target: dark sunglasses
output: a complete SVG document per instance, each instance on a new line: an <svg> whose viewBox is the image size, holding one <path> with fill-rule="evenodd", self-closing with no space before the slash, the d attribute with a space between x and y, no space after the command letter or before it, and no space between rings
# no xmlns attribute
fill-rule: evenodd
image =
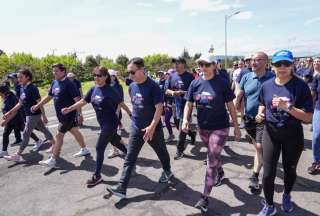
<svg viewBox="0 0 320 216"><path fill-rule="evenodd" d="M128 74L135 75L136 71L131 70L127 72L130 73Z"/></svg>
<svg viewBox="0 0 320 216"><path fill-rule="evenodd" d="M104 76L101 74L95 74L94 72L93 77L97 77L100 78Z"/></svg>
<svg viewBox="0 0 320 216"><path fill-rule="evenodd" d="M285 67L289 67L293 64L291 62L287 61L280 61L272 64L274 65L272 66L279 67L284 66Z"/></svg>
<svg viewBox="0 0 320 216"><path fill-rule="evenodd" d="M203 67L210 67L212 63L199 63L199 66L201 67L205 66Z"/></svg>

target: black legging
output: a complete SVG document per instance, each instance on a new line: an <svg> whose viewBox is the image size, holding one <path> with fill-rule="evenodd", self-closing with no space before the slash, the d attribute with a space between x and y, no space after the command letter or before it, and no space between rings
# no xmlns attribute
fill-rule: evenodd
<svg viewBox="0 0 320 216"><path fill-rule="evenodd" d="M263 148L263 167L264 171L263 178L263 189L266 201L268 205L273 205L274 185L279 157L282 152L282 160L284 172L284 193L290 194L295 182L296 178L296 168L304 146L304 140L303 131L302 127L300 123L296 123L284 126L285 127L279 128L275 127L272 123L266 123L263 134L262 146Z"/></svg>

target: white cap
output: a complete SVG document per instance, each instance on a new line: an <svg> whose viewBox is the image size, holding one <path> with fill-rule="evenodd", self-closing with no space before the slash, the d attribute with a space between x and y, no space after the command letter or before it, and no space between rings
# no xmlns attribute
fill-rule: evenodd
<svg viewBox="0 0 320 216"><path fill-rule="evenodd" d="M111 77L112 76L117 76L117 71L113 70L114 69L109 69L108 71Z"/></svg>
<svg viewBox="0 0 320 216"><path fill-rule="evenodd" d="M70 78L76 77L75 76L75 74L71 72L69 72L68 74L67 72L67 77Z"/></svg>
<svg viewBox="0 0 320 216"><path fill-rule="evenodd" d="M201 55L199 59L196 60L197 63L201 62L212 63L217 63L217 61L215 57L215 56L210 53L205 54Z"/></svg>

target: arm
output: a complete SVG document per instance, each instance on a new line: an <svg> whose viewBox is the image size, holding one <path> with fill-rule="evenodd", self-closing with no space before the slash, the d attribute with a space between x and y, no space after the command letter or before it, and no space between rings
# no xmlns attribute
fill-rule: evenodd
<svg viewBox="0 0 320 216"><path fill-rule="evenodd" d="M257 123L262 123L265 119L265 107L264 105L260 105L258 109L258 113L256 117L256 119L255 117Z"/></svg>
<svg viewBox="0 0 320 216"><path fill-rule="evenodd" d="M52 98L51 96L47 95L47 96L43 98L43 99L39 101L37 100L38 103L35 105L31 107L31 111L34 112L40 108L41 110L42 111L43 111L43 107L42 109L43 105L44 105L49 102Z"/></svg>
<svg viewBox="0 0 320 216"><path fill-rule="evenodd" d="M3 119L8 121L5 122L11 121L9 120L11 119L16 115L18 111L22 106L22 104L20 100L12 109L5 114L3 115Z"/></svg>
<svg viewBox="0 0 320 216"><path fill-rule="evenodd" d="M144 132L145 130L145 133L143 137L144 141L147 141L152 140L155 129L159 122L163 111L163 104L161 103L159 103L155 105L156 110L153 118L152 121L149 126L143 129Z"/></svg>
<svg viewBox="0 0 320 216"><path fill-rule="evenodd" d="M235 140L238 141L239 141L241 137L241 133L240 129L238 125L237 116L234 104L233 105L233 101L229 101L231 102L227 102L227 107L229 111L234 127L234 132Z"/></svg>
<svg viewBox="0 0 320 216"><path fill-rule="evenodd" d="M185 105L183 119L182 126L182 130L185 132L187 132L189 128L189 121L190 117L193 107L193 103L189 101L187 101Z"/></svg>
<svg viewBox="0 0 320 216"><path fill-rule="evenodd" d="M130 110L127 105L123 102L122 101L119 105L122 109L126 111L126 112L131 118L132 114Z"/></svg>
<svg viewBox="0 0 320 216"><path fill-rule="evenodd" d="M88 103L83 99L82 99L78 101L74 104L73 105L62 109L61 111L64 115L69 113L75 110L77 110L86 105Z"/></svg>
<svg viewBox="0 0 320 216"><path fill-rule="evenodd" d="M236 101L235 106L238 111L240 110L242 99L243 101L244 91L240 90L236 96Z"/></svg>

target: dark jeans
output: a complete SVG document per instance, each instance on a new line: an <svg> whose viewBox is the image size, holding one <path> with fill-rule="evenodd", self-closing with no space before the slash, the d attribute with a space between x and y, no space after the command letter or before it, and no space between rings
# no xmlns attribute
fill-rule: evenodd
<svg viewBox="0 0 320 216"><path fill-rule="evenodd" d="M129 139L128 150L123 167L123 169L121 177L119 182L121 183L124 188L127 188L130 178L133 167L134 168L137 158L142 147L144 143L143 136L143 132L138 133L131 131ZM164 137L163 130L159 129L160 130L156 130L151 141L147 141L151 146L157 155L162 165L164 171L170 171L171 167L170 166L170 158L164 141Z"/></svg>
<svg viewBox="0 0 320 216"><path fill-rule="evenodd" d="M110 141L112 145L119 149L124 153L126 154L127 152L127 150L124 144L122 143L121 142L121 137L115 132L117 131L112 132L104 130L101 130L101 132L97 141L96 148L96 152L97 156L96 161L96 169L95 173L98 177L99 176L101 175L101 171L104 159L104 153L107 146Z"/></svg>
<svg viewBox="0 0 320 216"><path fill-rule="evenodd" d="M9 142L9 136L14 129L15 135L16 135L16 131L18 131L20 136L20 140L21 140L21 136L20 132L23 130L24 126L23 124L9 124L4 127L3 138L3 145L2 149L3 151L7 151L8 146ZM16 140L19 141L19 139L17 139L17 135L16 137Z"/></svg>
<svg viewBox="0 0 320 216"><path fill-rule="evenodd" d="M262 144L263 150L263 167L264 171L263 176L263 189L266 201L268 205L273 205L274 185L279 157L282 152L282 160L284 172L284 193L290 194L295 182L296 178L296 168L304 146L304 138L302 126L298 123L290 125L286 125L280 128L277 127L270 123L266 123L263 134Z"/></svg>

